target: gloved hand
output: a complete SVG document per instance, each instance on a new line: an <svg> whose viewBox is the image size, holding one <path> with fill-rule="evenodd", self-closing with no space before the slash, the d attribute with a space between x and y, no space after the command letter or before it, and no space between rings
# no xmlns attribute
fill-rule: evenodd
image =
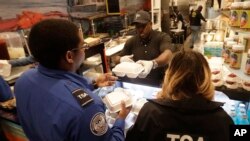
<svg viewBox="0 0 250 141"><path fill-rule="evenodd" d="M141 64L144 68L144 70L139 74L139 78L143 78L147 77L147 76L150 72L153 66L153 61L140 60L135 63Z"/></svg>
<svg viewBox="0 0 250 141"><path fill-rule="evenodd" d="M126 55L120 58L120 63L123 62L134 62L132 58L133 58L133 54L131 55Z"/></svg>

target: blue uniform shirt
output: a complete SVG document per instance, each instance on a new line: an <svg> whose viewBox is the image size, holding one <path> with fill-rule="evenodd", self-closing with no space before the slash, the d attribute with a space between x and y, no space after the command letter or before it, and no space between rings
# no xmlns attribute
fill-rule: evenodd
<svg viewBox="0 0 250 141"><path fill-rule="evenodd" d="M11 90L9 86L4 79L0 76L0 102L3 102L13 98L13 96Z"/></svg>
<svg viewBox="0 0 250 141"><path fill-rule="evenodd" d="M88 141L124 141L124 128L125 120L117 119L114 125L111 129L109 128L105 118L105 106L102 101L101 98L91 92L93 90L93 86L89 83L88 79L82 77L74 73L63 71L48 69L40 65L36 69L31 69L23 74L18 80L15 85L15 91L17 103L17 111L20 122L28 138L32 141Z"/></svg>

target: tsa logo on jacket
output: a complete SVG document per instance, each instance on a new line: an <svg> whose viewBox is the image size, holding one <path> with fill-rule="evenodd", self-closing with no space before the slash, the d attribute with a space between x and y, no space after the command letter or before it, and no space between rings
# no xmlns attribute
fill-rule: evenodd
<svg viewBox="0 0 250 141"><path fill-rule="evenodd" d="M81 106L83 106L87 105L87 104L92 102L93 100L85 91L81 89L78 89L72 92L72 93L74 97L78 102Z"/></svg>
<svg viewBox="0 0 250 141"><path fill-rule="evenodd" d="M207 141L207 139L205 139L205 137L197 135L185 134L173 134L170 133L166 134L166 141Z"/></svg>
<svg viewBox="0 0 250 141"><path fill-rule="evenodd" d="M95 135L100 136L106 133L108 129L108 125L106 121L105 116L103 113L99 112L100 113L95 114L91 121L90 126L91 132Z"/></svg>

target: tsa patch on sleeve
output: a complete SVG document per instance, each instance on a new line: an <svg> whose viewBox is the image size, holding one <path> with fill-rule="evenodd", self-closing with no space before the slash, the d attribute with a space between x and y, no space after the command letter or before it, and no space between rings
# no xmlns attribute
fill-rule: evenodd
<svg viewBox="0 0 250 141"><path fill-rule="evenodd" d="M98 136L104 135L107 131L108 129L108 125L106 121L104 113L98 112L100 113L95 114L91 120L90 127L91 132L95 135Z"/></svg>
<svg viewBox="0 0 250 141"><path fill-rule="evenodd" d="M84 106L93 101L93 100L85 91L81 89L78 89L72 92L72 93L75 98L79 103L81 106Z"/></svg>

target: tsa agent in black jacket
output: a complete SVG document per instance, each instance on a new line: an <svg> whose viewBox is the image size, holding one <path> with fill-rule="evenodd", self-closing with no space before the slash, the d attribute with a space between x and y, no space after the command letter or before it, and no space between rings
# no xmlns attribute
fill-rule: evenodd
<svg viewBox="0 0 250 141"><path fill-rule="evenodd" d="M158 94L157 100L150 101L143 106L133 127L127 132L126 141L178 141L182 140L203 141L229 141L229 125L233 124L233 122L229 115L221 108L222 103L212 101L214 96L214 87L211 81L211 72L207 62L203 55L197 52L191 51L181 51L174 56L166 72L162 89Z"/></svg>

